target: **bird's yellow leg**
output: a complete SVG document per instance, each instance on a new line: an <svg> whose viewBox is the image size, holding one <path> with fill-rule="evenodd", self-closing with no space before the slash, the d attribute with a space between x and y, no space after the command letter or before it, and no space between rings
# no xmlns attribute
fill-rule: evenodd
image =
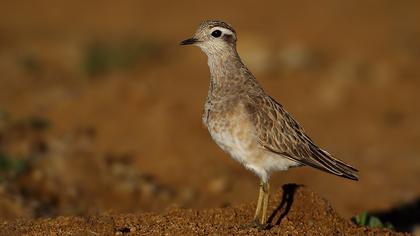
<svg viewBox="0 0 420 236"><path fill-rule="evenodd" d="M268 182L263 184L263 192L262 209L262 214L260 220L261 220L260 223L262 225L266 225L267 215L267 211L269 200L269 195L270 187Z"/></svg>
<svg viewBox="0 0 420 236"><path fill-rule="evenodd" d="M260 182L259 189L259 194L258 198L257 205L255 213L254 220L255 223L259 223L261 219L260 215L261 213L263 198L263 182Z"/></svg>

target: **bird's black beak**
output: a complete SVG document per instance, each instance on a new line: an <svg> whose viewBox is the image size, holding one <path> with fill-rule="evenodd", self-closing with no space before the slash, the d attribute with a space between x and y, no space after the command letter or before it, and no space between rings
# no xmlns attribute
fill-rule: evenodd
<svg viewBox="0 0 420 236"><path fill-rule="evenodd" d="M190 45L195 43L199 41L195 38L190 38L185 40L181 42L180 41L180 45Z"/></svg>

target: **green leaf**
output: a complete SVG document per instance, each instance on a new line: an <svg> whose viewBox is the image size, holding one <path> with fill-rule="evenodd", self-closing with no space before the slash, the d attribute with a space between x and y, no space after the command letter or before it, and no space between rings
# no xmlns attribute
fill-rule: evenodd
<svg viewBox="0 0 420 236"><path fill-rule="evenodd" d="M367 217L368 213L367 212L364 212L360 213L361 214L355 216L354 219L355 223L362 226L365 226L367 222Z"/></svg>
<svg viewBox="0 0 420 236"><path fill-rule="evenodd" d="M384 226L380 219L374 216L370 216L369 219L369 221L367 226L374 228L383 228Z"/></svg>
<svg viewBox="0 0 420 236"><path fill-rule="evenodd" d="M387 228L393 230L395 230L395 228L392 224L388 222L384 223L377 217L372 215L367 212L363 212L353 217L352 220L354 223L360 226L364 226L374 228Z"/></svg>

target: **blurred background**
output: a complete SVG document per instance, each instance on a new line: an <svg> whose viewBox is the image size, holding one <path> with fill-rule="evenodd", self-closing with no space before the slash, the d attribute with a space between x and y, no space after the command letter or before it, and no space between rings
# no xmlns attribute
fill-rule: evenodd
<svg viewBox="0 0 420 236"><path fill-rule="evenodd" d="M266 90L287 108L305 128L314 141L327 150L360 170L360 182L353 182L309 168L300 168L273 175L271 180L273 191L280 189L283 184L294 183L307 185L332 203L339 213L348 218L363 211L388 212L406 206L420 205L420 92L420 1L267 1L258 4L253 1L80 1L41 1L1 1L0 14L0 220L8 220L23 217L30 218L63 215L83 215L110 211L126 213L133 212L162 211L171 207L208 208L256 201L259 179L218 149L201 123L201 113L207 92L209 77L206 57L198 48L178 46L180 41L191 36L200 22L207 19L222 19L232 24L238 32L238 50L243 60Z"/></svg>

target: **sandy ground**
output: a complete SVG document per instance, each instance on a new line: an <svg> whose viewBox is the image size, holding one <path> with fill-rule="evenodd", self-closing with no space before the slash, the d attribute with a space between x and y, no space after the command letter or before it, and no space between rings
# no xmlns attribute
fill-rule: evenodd
<svg viewBox="0 0 420 236"><path fill-rule="evenodd" d="M159 3L146 1L124 1L117 4L110 1L75 1L65 3L5 1L0 9L0 220L64 216L85 216L111 211L121 213L165 212L168 208L177 207L197 209L225 207L252 202L257 198L258 178L223 153L213 142L201 123L201 111L207 91L209 74L205 56L196 48L179 47L178 42L190 36L201 19L222 18L233 24L238 32L238 52L265 89L293 114L317 144L360 170L360 181L352 182L308 168L301 168L275 174L270 180L274 189L288 183L305 184L331 203L340 215L347 219L366 210L384 215L397 209L418 209L420 169L420 106L416 103L420 98L420 50L419 3L415 1L357 1L345 3L328 0L318 2L271 1L264 4L256 4L251 1L229 2L217 1L198 3L188 1ZM420 222L420 217L404 216L400 230L408 230Z"/></svg>
<svg viewBox="0 0 420 236"><path fill-rule="evenodd" d="M351 222L340 217L327 201L305 187L294 185L283 186L288 191L277 191L271 198L269 209L271 226L265 229L260 229L253 226L250 221L253 215L255 204L242 205L231 207L199 210L185 209L173 209L161 214L148 213L144 214L131 214L127 215L117 214L102 214L93 216L75 217L60 217L51 219L25 220L6 222L0 224L0 230L5 235L97 235L405 235L382 229L370 229L362 227L357 227Z"/></svg>

